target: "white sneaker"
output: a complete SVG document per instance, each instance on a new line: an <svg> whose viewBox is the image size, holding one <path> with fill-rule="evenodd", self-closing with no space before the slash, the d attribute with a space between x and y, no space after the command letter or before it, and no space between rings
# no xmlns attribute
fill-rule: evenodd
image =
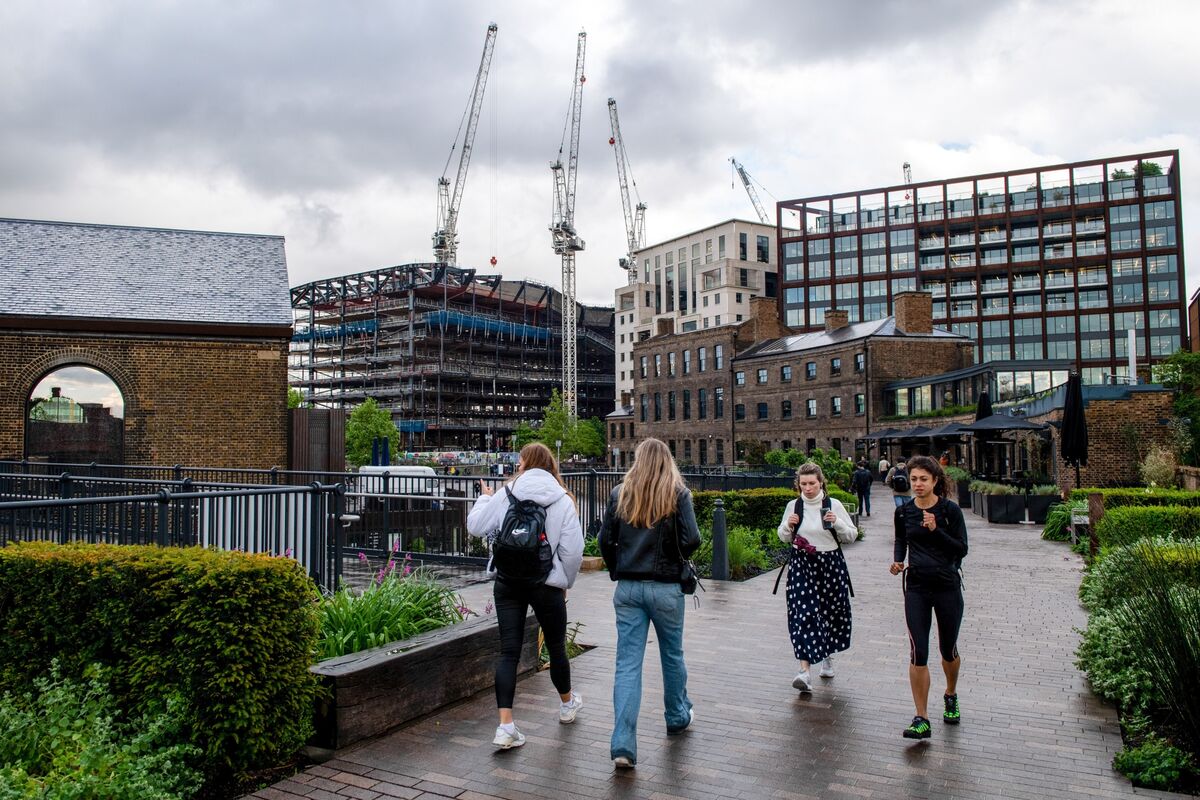
<svg viewBox="0 0 1200 800"><path fill-rule="evenodd" d="M802 693L811 693L812 689L809 670L802 670L796 674L792 682L793 688L798 690Z"/></svg>
<svg viewBox="0 0 1200 800"><path fill-rule="evenodd" d="M502 727L497 727L493 744L499 749L505 750L523 746L526 740L523 734L514 726L513 733L509 733Z"/></svg>
<svg viewBox="0 0 1200 800"><path fill-rule="evenodd" d="M833 656L829 655L821 663L821 667L819 673L820 677L825 678L833 678L835 675L833 661Z"/></svg>
<svg viewBox="0 0 1200 800"><path fill-rule="evenodd" d="M569 724L574 722L578 712L583 707L583 700L579 694L572 692L571 700L567 703L560 703L559 720L560 724Z"/></svg>
<svg viewBox="0 0 1200 800"><path fill-rule="evenodd" d="M618 756L613 759L614 766L619 769L632 769L636 765L627 756Z"/></svg>

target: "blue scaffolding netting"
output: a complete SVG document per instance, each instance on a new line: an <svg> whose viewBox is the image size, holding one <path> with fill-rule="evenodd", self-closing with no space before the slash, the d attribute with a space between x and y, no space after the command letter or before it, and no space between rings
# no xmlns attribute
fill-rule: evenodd
<svg viewBox="0 0 1200 800"><path fill-rule="evenodd" d="M531 338L544 341L549 339L549 331L545 328L518 323L507 322L484 317L467 315L459 312L443 311L430 312L423 317L429 327L446 328L457 327L460 331L466 328L518 338Z"/></svg>
<svg viewBox="0 0 1200 800"><path fill-rule="evenodd" d="M308 341L314 338L320 340L337 339L347 336L370 334L374 333L377 326L374 320L347 323L339 326L322 326L314 328L305 328L296 330L293 335L293 341Z"/></svg>

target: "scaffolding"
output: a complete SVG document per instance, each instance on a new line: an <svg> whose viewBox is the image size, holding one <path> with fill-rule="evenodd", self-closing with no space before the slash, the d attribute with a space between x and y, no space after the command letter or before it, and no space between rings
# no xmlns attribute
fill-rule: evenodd
<svg viewBox="0 0 1200 800"><path fill-rule="evenodd" d="M346 407L371 397L394 417L406 449L499 450L509 448L511 435L519 423L539 420L554 388L561 391L562 295L557 289L529 280L505 280L499 275L479 275L472 269L432 263L404 265L316 281L291 289L295 330L290 349L289 380L316 407ZM615 360L613 308L577 305L579 416L603 418L611 409Z"/></svg>

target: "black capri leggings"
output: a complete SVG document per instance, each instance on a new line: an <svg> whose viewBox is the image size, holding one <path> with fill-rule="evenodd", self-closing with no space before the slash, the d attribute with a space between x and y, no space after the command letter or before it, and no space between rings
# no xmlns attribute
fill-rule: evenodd
<svg viewBox="0 0 1200 800"><path fill-rule="evenodd" d="M905 616L910 639L910 663L916 666L928 666L929 640L933 616L937 617L939 649L943 661L954 661L958 656L957 641L964 611L964 601L961 589L957 584L947 588L936 588L921 585L920 579L910 574L907 578L904 594Z"/></svg>
<svg viewBox="0 0 1200 800"><path fill-rule="evenodd" d="M494 594L501 646L495 669L495 690L498 709L512 709L514 700L517 670L524 637L525 622L528 610L531 606L542 630L550 658L550 668L552 683L560 694L568 694L571 689L569 661L566 650L566 635L567 619L564 589L543 585L530 587L512 586L497 578L494 585Z"/></svg>

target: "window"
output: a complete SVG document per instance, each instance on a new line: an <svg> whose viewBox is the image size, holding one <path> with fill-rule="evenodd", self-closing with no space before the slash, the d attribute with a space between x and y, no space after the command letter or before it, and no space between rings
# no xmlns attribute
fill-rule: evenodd
<svg viewBox="0 0 1200 800"><path fill-rule="evenodd" d="M672 391L668 393L668 421L674 421L676 418L676 392Z"/></svg>
<svg viewBox="0 0 1200 800"><path fill-rule="evenodd" d="M718 258L723 259L726 255L726 250L725 235L720 235L718 238Z"/></svg>
<svg viewBox="0 0 1200 800"><path fill-rule="evenodd" d="M662 377L661 376L662 359L661 354L655 354L654 359L655 366L654 373L656 378Z"/></svg>
<svg viewBox="0 0 1200 800"><path fill-rule="evenodd" d="M640 394L640 421L644 423L647 421L648 403L648 396L645 394Z"/></svg>
<svg viewBox="0 0 1200 800"><path fill-rule="evenodd" d="M865 394L859 393L854 395L854 406L856 415L861 415L865 414Z"/></svg>
<svg viewBox="0 0 1200 800"><path fill-rule="evenodd" d="M739 292L735 294L735 302L739 304L743 302L743 294Z"/></svg>
<svg viewBox="0 0 1200 800"><path fill-rule="evenodd" d="M830 368L831 376L839 376L841 373L842 363L841 358L832 358L830 362Z"/></svg>
<svg viewBox="0 0 1200 800"><path fill-rule="evenodd" d="M756 376L758 384L767 384L767 374L768 370L765 368L761 368L757 370Z"/></svg>
<svg viewBox="0 0 1200 800"><path fill-rule="evenodd" d="M640 379L646 379L648 374L648 365L647 356L640 356Z"/></svg>
<svg viewBox="0 0 1200 800"><path fill-rule="evenodd" d="M807 362L805 366L806 380L815 380L817 376L816 362Z"/></svg>
<svg viewBox="0 0 1200 800"><path fill-rule="evenodd" d="M865 371L865 353L856 353L854 357L854 368L856 373L861 373Z"/></svg>
<svg viewBox="0 0 1200 800"><path fill-rule="evenodd" d="M792 379L792 367L789 365L785 365L780 368L780 381L784 383L790 383Z"/></svg>
<svg viewBox="0 0 1200 800"><path fill-rule="evenodd" d="M767 420L769 417L768 403L762 402L757 404L757 420Z"/></svg>
<svg viewBox="0 0 1200 800"><path fill-rule="evenodd" d="M690 439L683 440L683 449L684 461L690 464L692 453L692 443Z"/></svg>
<svg viewBox="0 0 1200 800"><path fill-rule="evenodd" d="M702 420L707 418L707 390L703 388L697 389L697 417Z"/></svg>
<svg viewBox="0 0 1200 800"><path fill-rule="evenodd" d="M816 412L817 408L815 399L810 398L806 400L806 417L811 419L816 417Z"/></svg>
<svg viewBox="0 0 1200 800"><path fill-rule="evenodd" d="M745 386L745 375L744 371L736 371L735 374L735 386Z"/></svg>
<svg viewBox="0 0 1200 800"><path fill-rule="evenodd" d="M835 396L831 398L831 414L835 417L841 416L842 412L842 398L839 396Z"/></svg>
<svg viewBox="0 0 1200 800"><path fill-rule="evenodd" d="M735 404L735 421L745 421L745 404Z"/></svg>
<svg viewBox="0 0 1200 800"><path fill-rule="evenodd" d="M1116 206L1109 209L1109 217L1110 223L1114 224L1137 223L1140 219L1140 207L1137 205L1125 205L1121 206Z"/></svg>
<svg viewBox="0 0 1200 800"><path fill-rule="evenodd" d="M792 400L781 400L781 419L788 420L792 418Z"/></svg>
<svg viewBox="0 0 1200 800"><path fill-rule="evenodd" d="M681 399L682 403L681 408L683 420L689 420L691 417L690 409L691 403L691 394L690 390L683 390Z"/></svg>
<svg viewBox="0 0 1200 800"><path fill-rule="evenodd" d="M718 465L724 465L724 439L717 439L715 443L715 458Z"/></svg>
<svg viewBox="0 0 1200 800"><path fill-rule="evenodd" d="M748 233L743 232L739 234L739 260L744 261L748 261Z"/></svg>
<svg viewBox="0 0 1200 800"><path fill-rule="evenodd" d="M683 374L686 375L690 374L691 370L691 350L683 350Z"/></svg>
<svg viewBox="0 0 1200 800"><path fill-rule="evenodd" d="M761 263L769 263L770 240L768 236L760 235L756 237L757 249L757 261Z"/></svg>
<svg viewBox="0 0 1200 800"><path fill-rule="evenodd" d="M654 395L654 421L659 423L662 419L662 407L661 394L656 392Z"/></svg>
<svg viewBox="0 0 1200 800"><path fill-rule="evenodd" d="M706 371L707 353L707 347L699 347L697 357L698 365L698 372L702 373Z"/></svg>
<svg viewBox="0 0 1200 800"><path fill-rule="evenodd" d="M713 417L715 419L723 419L724 399L724 387L716 387L713 391L714 410Z"/></svg>
<svg viewBox="0 0 1200 800"><path fill-rule="evenodd" d="M714 348L714 369L719 371L719 370L723 369L723 345L716 345Z"/></svg>
<svg viewBox="0 0 1200 800"><path fill-rule="evenodd" d="M669 377L676 377L676 356L675 352L670 352L668 355L668 373Z"/></svg>

